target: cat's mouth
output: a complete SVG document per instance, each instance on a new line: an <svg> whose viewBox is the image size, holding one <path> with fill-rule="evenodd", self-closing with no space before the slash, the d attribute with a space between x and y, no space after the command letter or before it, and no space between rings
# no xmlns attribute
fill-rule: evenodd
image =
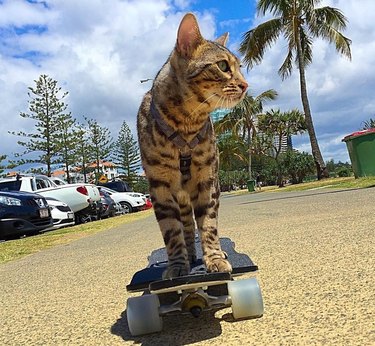
<svg viewBox="0 0 375 346"><path fill-rule="evenodd" d="M225 95L221 97L226 105L225 109L226 108L232 108L235 106L244 98L245 94L246 93L240 93L242 94L236 93L232 93L234 94L225 94Z"/></svg>

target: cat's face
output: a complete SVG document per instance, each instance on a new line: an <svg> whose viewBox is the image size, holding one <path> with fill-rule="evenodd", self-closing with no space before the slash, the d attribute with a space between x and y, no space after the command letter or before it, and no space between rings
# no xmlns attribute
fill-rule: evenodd
<svg viewBox="0 0 375 346"><path fill-rule="evenodd" d="M220 108L232 108L243 98L246 92L248 85L241 72L239 59L228 50L224 45L228 35L224 35L215 42L205 40L200 34L198 25L195 18L192 14L186 14L180 25L175 50L180 70L182 70L184 79L188 86L197 96L198 102L207 104L209 111Z"/></svg>

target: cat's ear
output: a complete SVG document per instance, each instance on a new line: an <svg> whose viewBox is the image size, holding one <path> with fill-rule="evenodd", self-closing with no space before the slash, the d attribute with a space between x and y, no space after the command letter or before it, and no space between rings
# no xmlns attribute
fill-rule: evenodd
<svg viewBox="0 0 375 346"><path fill-rule="evenodd" d="M199 29L198 23L195 17L192 13L187 13L183 18L181 22L178 30L176 48L179 54L186 58L190 58L195 49L202 43L203 39Z"/></svg>
<svg viewBox="0 0 375 346"><path fill-rule="evenodd" d="M229 34L228 32L222 35L218 38L215 41L221 45L224 46L226 46L227 43L229 38Z"/></svg>

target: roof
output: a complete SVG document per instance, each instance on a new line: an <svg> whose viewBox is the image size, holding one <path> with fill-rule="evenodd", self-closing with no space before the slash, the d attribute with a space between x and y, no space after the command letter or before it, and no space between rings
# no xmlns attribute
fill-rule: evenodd
<svg viewBox="0 0 375 346"><path fill-rule="evenodd" d="M375 134L375 128L370 128L370 129L359 131L353 133L346 136L341 140L343 141L347 141L353 138L370 134Z"/></svg>

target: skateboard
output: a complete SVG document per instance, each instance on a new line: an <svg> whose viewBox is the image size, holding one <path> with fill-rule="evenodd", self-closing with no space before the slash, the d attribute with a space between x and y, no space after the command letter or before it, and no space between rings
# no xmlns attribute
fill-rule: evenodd
<svg viewBox="0 0 375 346"><path fill-rule="evenodd" d="M246 254L236 253L235 244L228 238L220 238L221 249L226 252L233 269L231 273L207 273L206 268L202 260L202 252L200 240L196 235L195 244L198 258L195 263L191 264L191 270L189 275L163 280L161 275L167 266L167 256L165 248L154 250L148 258L149 263L147 267L135 273L131 281L126 287L128 292L144 292L141 296L128 298L126 311L129 329L132 335L135 336L162 331L162 316L180 313L186 313L198 318L202 311L211 310L217 310L231 306L234 319L256 318L263 316L263 301L261 291L257 279L253 277L239 280L234 280L247 273L257 272L258 268Z"/></svg>

